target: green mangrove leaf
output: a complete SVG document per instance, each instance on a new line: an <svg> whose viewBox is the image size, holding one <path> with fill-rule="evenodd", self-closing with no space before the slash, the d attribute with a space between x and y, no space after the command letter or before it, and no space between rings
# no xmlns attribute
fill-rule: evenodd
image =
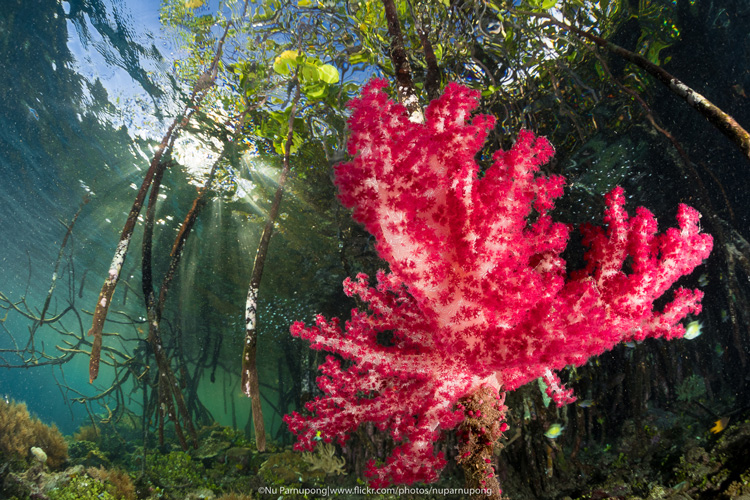
<svg viewBox="0 0 750 500"><path fill-rule="evenodd" d="M301 136L295 132L293 132L292 144L290 150L290 154L295 154L304 141ZM276 140L273 145L276 152L280 155L285 155L286 134Z"/></svg>
<svg viewBox="0 0 750 500"><path fill-rule="evenodd" d="M303 91L306 96L311 99L320 99L326 96L327 90L327 85L322 82L317 82L310 85L304 85Z"/></svg>
<svg viewBox="0 0 750 500"><path fill-rule="evenodd" d="M440 44L435 44L433 47L434 53L436 58L438 62L441 62L443 57L443 46Z"/></svg>
<svg viewBox="0 0 750 500"><path fill-rule="evenodd" d="M283 75L288 75L293 72L298 63L299 52L295 50L288 50L281 53L275 60L273 66L274 71Z"/></svg>
<svg viewBox="0 0 750 500"><path fill-rule="evenodd" d="M338 82L340 78L338 70L333 66L328 64L324 64L318 68L320 79L324 82L328 84L333 84Z"/></svg>
<svg viewBox="0 0 750 500"><path fill-rule="evenodd" d="M353 65L360 63L366 63L370 61L370 54L368 50L363 50L350 55L349 58L349 63Z"/></svg>

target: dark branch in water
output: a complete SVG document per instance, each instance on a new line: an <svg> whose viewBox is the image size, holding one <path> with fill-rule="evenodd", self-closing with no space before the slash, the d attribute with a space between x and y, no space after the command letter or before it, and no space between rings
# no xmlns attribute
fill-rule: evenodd
<svg viewBox="0 0 750 500"><path fill-rule="evenodd" d="M610 42L598 36L562 22L546 13L515 10L517 14L547 19L549 23L586 39L618 55L643 69L663 83L674 93L682 98L691 106L698 111L714 126L737 145L746 157L750 160L750 134L732 117L695 90L691 88L662 68L654 64L642 56Z"/></svg>

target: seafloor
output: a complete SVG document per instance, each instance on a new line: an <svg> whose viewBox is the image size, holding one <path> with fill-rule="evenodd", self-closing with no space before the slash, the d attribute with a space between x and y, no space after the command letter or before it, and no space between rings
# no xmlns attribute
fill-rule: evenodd
<svg viewBox="0 0 750 500"><path fill-rule="evenodd" d="M321 443L314 453L301 453L272 445L262 453L240 431L216 425L201 429L197 448L184 451L176 443L159 446L154 436L146 435L147 450L144 461L143 437L136 425L84 426L73 436L62 437L55 428L46 428L26 412L24 406L6 403L0 421L10 419L8 409L15 409L16 431L0 436L0 499L24 500L207 499L384 498L468 498L461 490L462 472L450 463L436 485L418 485L377 493L367 492L366 484L347 461L341 448ZM507 460L501 444L496 451L497 469L503 488L503 499L667 499L678 500L719 499L750 500L750 420L730 422L723 430L702 428L693 420L675 418L637 428L627 421L617 442L603 446L586 446L574 456L550 439L548 448L549 468L544 471L521 471ZM48 448L35 447L25 456L20 456L21 437L35 434ZM546 479L541 483L532 479L540 473Z"/></svg>

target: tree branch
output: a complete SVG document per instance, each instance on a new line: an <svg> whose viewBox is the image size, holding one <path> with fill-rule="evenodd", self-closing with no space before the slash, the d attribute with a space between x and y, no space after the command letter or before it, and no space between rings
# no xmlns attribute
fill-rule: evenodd
<svg viewBox="0 0 750 500"><path fill-rule="evenodd" d="M407 109L410 115L410 120L414 122L423 122L424 118L423 114L411 75L411 70L405 49L404 42L396 7L394 0L382 0L384 7L388 26L388 30L391 38L391 46L390 55L395 71L397 91L399 100Z"/></svg>
<svg viewBox="0 0 750 500"><path fill-rule="evenodd" d="M699 112L713 125L737 145L746 157L750 160L750 133L737 123L734 118L722 110L705 97L685 84L662 68L654 64L642 56L610 42L598 36L557 20L549 14L516 10L518 14L547 19L551 24L584 38L620 56L630 62L640 67L663 83L674 93L682 98L690 105Z"/></svg>

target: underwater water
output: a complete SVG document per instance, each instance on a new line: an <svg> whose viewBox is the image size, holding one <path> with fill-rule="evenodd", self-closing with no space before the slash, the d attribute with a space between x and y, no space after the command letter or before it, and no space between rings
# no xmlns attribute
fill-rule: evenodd
<svg viewBox="0 0 750 500"><path fill-rule="evenodd" d="M567 182L550 215L570 230L566 246L551 243L563 226L519 233L512 241L534 274L564 258L558 280L572 282L575 270L587 270L586 240L577 230L586 223L607 227L605 194L622 185L629 215L642 205L655 213L660 234L673 226L681 202L701 211L700 234L711 234L713 249L705 260L698 239L652 248L654 260L691 261L666 284L702 292L702 312L687 306L670 325L681 332L638 337L657 322L649 315L608 345L567 338L614 338L605 308L566 324L547 322L563 305L545 306L544 291L510 273L478 290L498 295L491 313L467 312L465 322L523 323L512 335L492 337L440 338L447 307L422 316L408 308L429 295L402 279L428 249L467 235L447 228L433 247L386 242L391 226L377 233L346 200L339 162L367 156L369 151L346 150L347 139L357 131L351 104L372 76L395 81L382 2L258 2L191 0L4 0L0 10L0 372L0 499L147 498L498 498L469 488L501 485L504 498L750 498L750 183L748 154L714 124L637 65L590 44L567 50L511 8L560 13L577 2L435 2L417 22L416 3L397 2L420 98L428 103L418 28L430 15L444 85L455 80L481 91L480 110L498 118L485 147L457 145L457 162L477 162L482 181L491 177L492 152L509 147L522 128L549 137L557 152L536 176L563 175ZM599 34L671 72L747 128L750 121L750 8L735 0L642 2L578 2L603 19ZM321 333L314 350L293 323L315 324L315 314L348 320L354 307L368 314L365 323L340 335ZM380 290L387 307L343 290L343 280L389 268L401 280ZM334 417L314 419L304 405L326 395L318 367L325 362L330 370L355 368L338 378L342 392L329 400ZM248 398L243 351L247 353L248 308L256 312L258 398ZM382 199L412 191L415 199L436 189L434 179L377 190ZM550 367L578 399L558 408L546 367ZM372 150L411 133L405 126L378 129ZM640 272L633 239L616 271L630 277ZM537 204L518 219L539 229L546 210ZM443 298L465 293L424 272ZM419 209L404 228L427 239ZM659 314L672 299L672 291L644 303ZM372 466L388 469L395 490L366 489L385 485ZM550 184L517 197L542 200L557 188ZM154 167L165 168L158 193L148 180ZM108 310L100 335L89 335L105 305ZM525 57L516 36L544 56ZM269 228L274 228L265 257L257 257ZM493 387L487 402L474 396L478 387ZM402 221L385 210L377 214L395 227ZM507 372L487 360L501 351ZM103 293L114 272L118 280L111 297ZM130 244L125 258L112 262L125 240ZM371 402L387 393L389 412ZM366 199L354 181L350 199ZM258 409L266 428L258 436ZM133 237L123 236L130 216ZM361 186L376 183L362 173ZM499 209L483 218L506 217ZM571 352L564 364L555 355Z"/></svg>

